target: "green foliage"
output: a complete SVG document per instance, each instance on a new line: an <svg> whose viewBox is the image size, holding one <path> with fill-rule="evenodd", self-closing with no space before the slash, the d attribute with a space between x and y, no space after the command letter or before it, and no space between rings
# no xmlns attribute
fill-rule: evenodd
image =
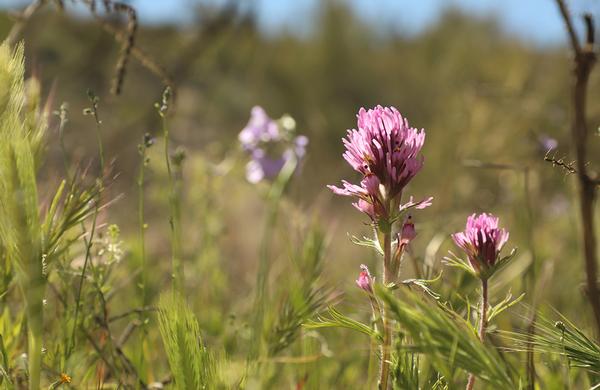
<svg viewBox="0 0 600 390"><path fill-rule="evenodd" d="M509 255L499 258L493 266L487 267L483 269L478 273L474 270L469 261L459 257L451 251L449 251L449 256L444 257L444 261L446 265L460 269L465 272L476 278L481 278L486 280L490 278L495 273L502 270L510 261L514 257L516 253L516 249L513 249Z"/></svg>
<svg viewBox="0 0 600 390"><path fill-rule="evenodd" d="M389 291L383 288L378 288L377 293L390 309L392 314L399 324L401 331L407 333L408 341L403 345L403 349L410 352L421 354L429 359L434 367L446 378L453 378L458 368L471 373L497 388L516 388L512 369L495 348L482 344L469 323L456 313L445 306L425 299L407 289L401 289L399 298L394 297Z"/></svg>
<svg viewBox="0 0 600 390"><path fill-rule="evenodd" d="M44 239L43 243L44 253L48 256L46 261L50 262L64 254L69 248L73 244L81 238L84 232L70 236L69 233L74 228L78 226L94 214L102 187L98 181L90 185L86 185L81 177L76 176L74 180L68 183L64 180L61 182L45 215L41 226Z"/></svg>
<svg viewBox="0 0 600 390"><path fill-rule="evenodd" d="M374 249L379 255L383 256L383 250L380 245L379 241L372 238L366 237L359 238L355 236L350 236L350 239L353 244L370 248Z"/></svg>
<svg viewBox="0 0 600 390"><path fill-rule="evenodd" d="M3 43L0 47L0 104L0 136L3 140L0 144L0 216L0 237L3 248L12 262L17 265L22 277L32 272L41 275L40 230L38 208L35 155L40 147L40 141L44 126L31 128L26 126L27 122L23 120L25 100L23 44L18 45L13 54L7 43ZM33 269L40 269L36 273Z"/></svg>
<svg viewBox="0 0 600 390"><path fill-rule="evenodd" d="M371 327L365 324L351 318L341 313L333 307L329 307L328 312L329 316L318 316L317 321L307 321L303 326L309 329L313 329L337 327L350 329L364 334L370 337L376 338L381 341L382 339L382 335Z"/></svg>
<svg viewBox="0 0 600 390"><path fill-rule="evenodd" d="M175 293L170 292L162 295L159 302L159 310L158 315L160 331L168 360L176 387L181 390L192 389L215 389L217 382L217 370L215 357L203 344L197 319L187 305L184 299Z"/></svg>
<svg viewBox="0 0 600 390"><path fill-rule="evenodd" d="M511 341L517 347L513 350L524 351L531 347L537 353L561 355L567 359L570 367L574 367L581 368L595 375L600 375L600 345L590 337L586 335L584 331L560 313L556 313L558 320L553 322L539 311L537 318L534 334L514 332L502 332L501 334Z"/></svg>
<svg viewBox="0 0 600 390"><path fill-rule="evenodd" d="M379 281L378 241L362 237L373 229L344 201L332 201L323 184L336 182L347 167L340 156L342 131L355 125L354 115L359 106L395 105L417 126L427 130L426 163L422 175L413 181L409 193L435 195L435 205L414 215L418 236L411 244L410 259L402 267L403 282L388 287L395 289L399 340L392 352L392 381L397 388L445 389L459 387L469 371L479 372L478 387L517 388L516 370L525 378L525 352L535 346L539 389L577 388L596 383L598 348L586 327L578 328L562 318L563 330L548 322L539 323L533 344L520 332L514 354L477 344L473 323L474 280L460 272L446 272L432 288L430 278L441 273L440 254L450 246L448 236L474 210L488 210L501 215L511 229L511 240L522 249L517 259L493 278L490 341L497 346L497 329L516 329L512 308L526 296L552 305L585 324L589 313L577 285L581 279L581 265L575 259L579 256L577 229L572 228L573 203L568 201L570 181L544 161L537 140L543 134L558 139L557 156L569 160L565 131L570 66L561 47L530 47L501 32L494 21L447 11L433 27L414 37L365 25L343 2L321 1L315 31L301 37L290 34L264 36L251 16L202 12L202 22L184 29L140 24L134 44L151 59L156 59L175 79L172 99L159 102L160 119L151 108L165 85L153 73L137 67L135 55L123 95L110 99L106 94L119 45L110 34L100 33L97 18L70 18L70 3L58 14L46 0L45 12L37 13L23 31L29 56L27 67L36 76L24 81L23 46L0 48L0 351L0 386L27 386L27 327L29 322L23 295L37 304L44 300L42 385L65 387L60 375L64 371L73 377L73 388L110 387L183 386L176 376L206 377L205 387L249 388L372 388L377 346L381 341L379 318L369 310L369 301L353 282L360 263L368 264ZM255 103L274 113L290 112L310 139L308 158L297 176L291 164L276 185L249 186L237 164L236 136ZM130 183L139 161L134 149L143 133L160 134L160 120L168 117L171 134L160 147L148 149L141 166L147 169L138 187L144 201L138 226L145 236L144 261L135 261L132 242L134 200ZM169 225L174 229L174 259L185 265L185 287L199 321L182 302L167 306L164 296L155 322L156 303L174 271L168 259ZM331 232L330 259L325 259L323 234L310 231L287 247L296 225L304 226L309 213ZM48 94L48 107L66 99L74 109L66 122L66 105L61 107L57 142L48 128L41 92ZM514 165L520 173L474 169L464 163L468 158ZM176 340L177 364L157 346L167 330L185 340L186 349ZM216 361L205 345L226 349L229 360L206 365L213 374L203 373L202 361ZM522 170L527 171L531 210L524 213ZM111 187L83 172L118 173ZM122 261L106 265L112 256L109 248L123 241ZM590 78L590 103L599 99L598 76ZM34 278L47 287L44 294L23 287ZM181 165L182 153L170 149L169 143L185 146L189 158ZM0 15L0 35L17 19ZM591 126L599 119L598 105L589 104ZM519 274L528 267L535 278L525 285ZM102 141L99 134L98 99L102 99ZM495 295L500 286L510 288L516 296ZM598 155L598 142L590 142L590 156ZM356 332L322 331L329 327L342 327ZM419 291L418 299L406 294L407 287ZM179 319L167 327L161 325L167 317ZM261 350L247 361L248 349ZM110 201L115 194L125 194L119 202ZM84 274L79 267L85 260L89 268ZM262 271L255 272L257 252ZM106 226L119 224L120 234ZM469 272L469 263L455 263Z"/></svg>
<svg viewBox="0 0 600 390"><path fill-rule="evenodd" d="M45 267L41 244L41 229L38 208L38 200L36 176L36 166L43 133L45 129L45 122L32 120L31 116L36 114L36 111L25 112L24 65L23 45L19 44L13 53L6 42L0 45L0 112L0 188L0 235L1 251L17 271L19 285L25 297L28 323L29 373L29 388L33 390L39 387L40 377L43 317L42 304L45 286Z"/></svg>
<svg viewBox="0 0 600 390"><path fill-rule="evenodd" d="M488 314L488 322L490 322L497 316L506 310L513 306L522 301L525 296L525 293L523 293L519 296L513 299L512 295L509 291L504 299L495 305L489 308Z"/></svg>
<svg viewBox="0 0 600 390"><path fill-rule="evenodd" d="M319 281L323 267L324 253L324 235L317 229L313 227L303 239L302 249L292 259L298 272L297 278L292 278L286 290L284 300L272 330L268 336L268 343L269 355L275 355L289 346L297 339L303 323L328 306L332 299L332 292L319 284Z"/></svg>
<svg viewBox="0 0 600 390"><path fill-rule="evenodd" d="M420 389L419 370L419 355L415 353L403 351L402 339L398 339L396 345L396 353L392 356L391 373L391 382L394 389Z"/></svg>

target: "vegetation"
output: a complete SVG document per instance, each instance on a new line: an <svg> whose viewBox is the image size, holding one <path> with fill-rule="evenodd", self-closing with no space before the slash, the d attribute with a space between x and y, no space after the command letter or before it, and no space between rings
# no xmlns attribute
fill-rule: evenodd
<svg viewBox="0 0 600 390"><path fill-rule="evenodd" d="M374 29L357 18L343 2L323 1L314 29L303 35L262 33L251 13L234 2L221 8L197 7L197 24L186 26L140 26L135 9L119 1L33 1L19 16L0 14L0 249L0 389L78 388L195 389L263 388L506 389L598 388L600 381L596 285L597 191L600 72L594 72L594 25L590 15L580 25L562 0L556 4L566 23L569 47L534 47L504 33L492 19L477 19L449 9L435 26L416 36ZM82 17L73 8L76 3L87 13Z"/></svg>

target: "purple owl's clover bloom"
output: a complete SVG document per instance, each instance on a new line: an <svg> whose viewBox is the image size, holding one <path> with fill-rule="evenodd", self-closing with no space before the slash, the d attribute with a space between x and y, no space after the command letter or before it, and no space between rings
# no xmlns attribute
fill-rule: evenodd
<svg viewBox="0 0 600 390"><path fill-rule="evenodd" d="M246 167L246 179L252 183L257 183L265 179L274 179L279 173L287 162L293 158L299 161L305 156L308 143L308 137L301 135L291 138L291 131L277 121L270 118L262 107L256 106L251 109L251 117L247 125L240 133L238 138L243 149L249 154L251 158ZM291 121L293 126L293 120L289 117L284 117L287 121Z"/></svg>
<svg viewBox="0 0 600 390"><path fill-rule="evenodd" d="M468 217L465 230L466 231L453 234L452 237L457 246L461 248L466 254L473 270L480 275L482 270L486 270L494 266L498 260L499 254L509 237L509 232L502 228L498 228L498 218L490 214L483 213L479 215L474 214Z"/></svg>
<svg viewBox="0 0 600 390"><path fill-rule="evenodd" d="M402 227L401 231L399 234L399 241L400 245L404 245L405 246L409 244L417 235L416 230L414 224L412 220L412 216L408 215L405 222Z"/></svg>
<svg viewBox="0 0 600 390"><path fill-rule="evenodd" d="M365 213L374 221L391 218L393 210L387 209L392 205L398 205L404 188L423 166L423 157L419 155L425 139L425 132L410 127L408 122L399 112L396 108L378 106L373 109L366 110L361 108L357 116L357 129L348 130L347 136L343 141L346 150L342 157L356 170L364 176L359 186L342 180L343 188L328 186L334 193L340 195L357 197L358 201L353 205L359 210ZM424 208L431 204L431 198L415 203L411 198L410 202L400 206L399 212L411 207Z"/></svg>
<svg viewBox="0 0 600 390"><path fill-rule="evenodd" d="M369 293L373 293L372 285L373 283L373 278L371 275L367 266L363 264L361 264L360 269L361 267L361 271L357 280L356 281L357 286L363 290Z"/></svg>

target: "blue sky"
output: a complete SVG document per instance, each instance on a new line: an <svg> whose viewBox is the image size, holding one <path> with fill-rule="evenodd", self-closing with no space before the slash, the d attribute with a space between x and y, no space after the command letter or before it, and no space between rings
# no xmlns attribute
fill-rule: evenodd
<svg viewBox="0 0 600 390"><path fill-rule="evenodd" d="M565 37L562 23L554 0L337 0L349 3L359 16L371 24L387 29L392 28L410 34L419 33L434 23L447 6L457 7L475 15L483 16L492 15L496 16L507 33L517 36L528 42L541 45L552 45L564 42ZM261 27L268 33L275 33L283 29L299 33L303 33L309 30L320 0L241 0L243 7L255 7ZM128 0L137 8L140 20L146 23L156 23L178 21L190 21L190 6L202 3L224 3L226 0ZM572 0L568 2L574 15L579 15L585 11L591 11L600 21L600 0ZM14 7L27 1L21 0L0 0L0 6Z"/></svg>

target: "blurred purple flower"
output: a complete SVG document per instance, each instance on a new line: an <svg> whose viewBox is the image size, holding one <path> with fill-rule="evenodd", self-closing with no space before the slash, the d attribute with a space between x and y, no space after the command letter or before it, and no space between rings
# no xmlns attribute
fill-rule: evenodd
<svg viewBox="0 0 600 390"><path fill-rule="evenodd" d="M240 133L238 137L239 140L245 150L253 151L262 142L269 142L278 141L280 138L279 128L276 122L267 115L263 108L259 106L254 106L251 111L251 117L247 125Z"/></svg>
<svg viewBox="0 0 600 390"><path fill-rule="evenodd" d="M457 246L461 248L467 255L470 263L474 271L479 274L484 270L494 266L499 256L501 250L509 238L509 232L498 227L498 218L490 214L484 213L478 216L474 214L468 217L465 230L466 231L453 234L452 237Z"/></svg>
<svg viewBox="0 0 600 390"><path fill-rule="evenodd" d="M287 115L278 121L270 118L262 107L256 106L251 109L251 116L247 125L240 133L238 138L243 149L249 154L251 158L246 167L246 179L252 183L257 183L265 179L274 179L289 160L293 158L300 162L306 153L306 148L309 142L308 138L304 135L294 136L295 121Z"/></svg>
<svg viewBox="0 0 600 390"><path fill-rule="evenodd" d="M538 144L540 149L545 153L546 153L557 148L558 146L558 141L555 139L546 135L540 135L538 138Z"/></svg>
<svg viewBox="0 0 600 390"><path fill-rule="evenodd" d="M390 217L390 210L385 209L387 204L398 204L404 188L423 166L423 157L419 154L425 139L425 131L409 127L408 120L404 119L396 108L378 106L373 109L366 110L361 108L357 116L357 129L348 130L347 137L342 140L346 149L343 155L344 159L357 171L364 176L360 186L343 181L343 188L328 186L337 195L354 196L360 198L354 206L370 216L374 221ZM430 199L414 204L411 198L410 205L404 205L404 209L414 206L418 208L423 208L430 205Z"/></svg>

